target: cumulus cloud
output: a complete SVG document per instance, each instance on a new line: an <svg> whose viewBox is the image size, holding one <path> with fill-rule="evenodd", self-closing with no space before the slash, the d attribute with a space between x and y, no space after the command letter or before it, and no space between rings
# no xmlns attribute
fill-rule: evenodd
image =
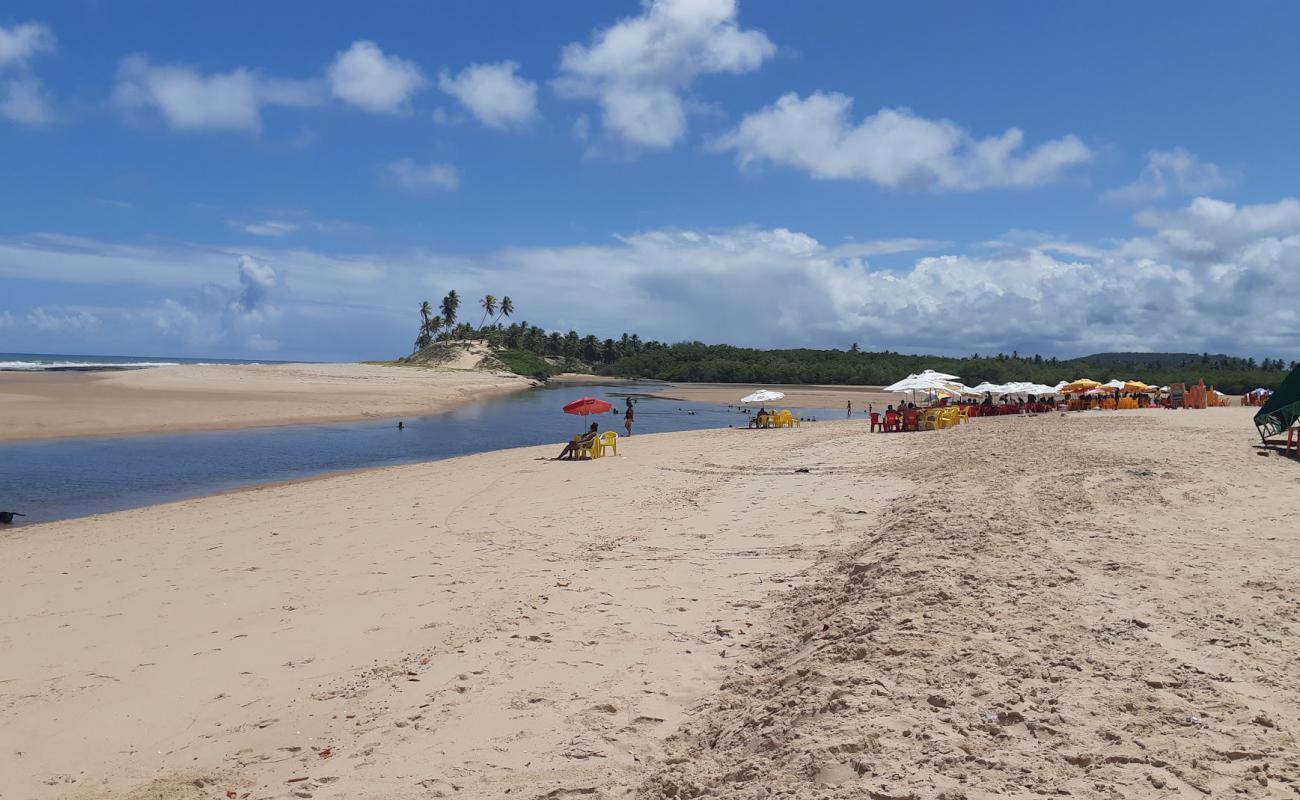
<svg viewBox="0 0 1300 800"><path fill-rule="evenodd" d="M373 41L359 40L338 54L322 76L305 79L276 78L241 66L227 72L206 73L186 64L153 64L145 55L135 54L122 59L112 94L112 103L121 110L155 109L173 130L260 132L263 110L270 107L306 108L324 105L332 97L369 113L397 114L408 110L411 96L428 82L413 62L383 52Z"/></svg>
<svg viewBox="0 0 1300 800"><path fill-rule="evenodd" d="M1185 208L1174 210L1146 210L1136 214L1136 221L1145 227L1153 228L1166 246L1180 257L1200 261L1225 260L1245 246L1255 243L1266 242L1300 232L1300 203L1294 198L1286 198L1277 202L1242 206L1209 197L1197 197Z"/></svg>
<svg viewBox="0 0 1300 800"><path fill-rule="evenodd" d="M439 75L439 89L454 97L478 120L489 127L501 129L526 125L537 116L537 84L516 74L520 66L511 60L494 64L474 64L454 76L445 71Z"/></svg>
<svg viewBox="0 0 1300 800"><path fill-rule="evenodd" d="M376 43L366 40L360 40L353 43L348 50L339 52L327 73L331 92L336 98L371 113L393 114L408 111L412 95L429 83L415 63L394 55L386 55Z"/></svg>
<svg viewBox="0 0 1300 800"><path fill-rule="evenodd" d="M400 187L413 190L434 189L453 191L459 187L459 172L453 164L443 163L420 164L408 158L388 164L385 168L385 174L394 183Z"/></svg>
<svg viewBox="0 0 1300 800"><path fill-rule="evenodd" d="M0 68L12 66L25 66L32 57L38 54L53 51L56 45L56 39L51 29L44 24L29 22L9 28L0 25Z"/></svg>
<svg viewBox="0 0 1300 800"><path fill-rule="evenodd" d="M47 124L55 119L52 98L43 90L40 80L32 75L29 62L38 54L52 52L56 45L54 34L48 26L37 23L25 23L9 28L0 25L0 118L27 125L36 126Z"/></svg>
<svg viewBox="0 0 1300 800"><path fill-rule="evenodd" d="M321 82L312 80L292 80L268 78L248 69L238 68L230 72L206 74L186 65L154 65L143 55L131 55L121 62L112 96L113 105L125 110L152 108L158 111L174 130L221 130L260 132L262 108L268 106L305 107L321 104L325 98Z"/></svg>
<svg viewBox="0 0 1300 800"><path fill-rule="evenodd" d="M1238 176L1212 163L1200 160L1196 155L1182 148L1166 151L1154 150L1148 153L1146 166L1133 182L1103 193L1103 199L1112 203L1137 205L1171 197L1194 195L1214 191L1231 186L1238 181Z"/></svg>
<svg viewBox="0 0 1300 800"><path fill-rule="evenodd" d="M644 0L641 15L620 20L606 29L595 31L589 44L571 43L562 52L559 75L552 84L557 92L566 98L595 100L601 108L604 129L622 141L638 147L669 148L685 134L687 109L682 96L700 74L742 74L757 70L777 49L762 31L741 29L735 0Z"/></svg>
<svg viewBox="0 0 1300 800"><path fill-rule="evenodd" d="M250 256L240 255L238 262L240 289L239 295L231 304L232 310L243 313L251 313L261 309L271 289L276 285L277 275L272 267Z"/></svg>
<svg viewBox="0 0 1300 800"><path fill-rule="evenodd" d="M298 349L329 346L321 357L377 357L409 346L413 299L435 299L452 287L469 297L508 290L527 321L550 328L616 336L624 330L667 341L690 339L760 346L845 346L854 340L868 348L955 353L1010 351L1066 356L1106 350L1220 351L1289 358L1300 336L1300 310L1283 301L1300 269L1300 200L1243 206L1200 197L1181 209L1143 216L1148 232L1124 241L1074 242L1018 230L971 246L906 238L829 245L803 232L781 228L665 229L638 232L595 243L542 247L510 247L472 256L417 250L345 255L286 248L255 248L236 254L211 248L126 246L50 237L0 238L0 280L8 282L156 285L163 280L169 304L160 302L139 313L156 337L165 323L169 338L253 347L254 335ZM782 286L781 292L732 292L719 304L719 285ZM619 304L572 303L576 290L591 296L619 296ZM289 283L287 275L309 275L312 280ZM213 284L213 274L232 276L229 283ZM100 328L117 336L117 323Z"/></svg>
<svg viewBox="0 0 1300 800"><path fill-rule="evenodd" d="M817 179L867 180L888 188L952 190L1034 186L1056 180L1068 167L1088 161L1093 155L1084 143L1072 134L1023 151L1024 133L1013 127L999 136L977 139L950 121L925 119L906 109L882 109L855 125L850 118L852 98L839 93L816 92L803 99L793 92L780 98L775 104L745 116L736 128L712 143L717 150L734 151L741 167L764 161L804 170Z"/></svg>

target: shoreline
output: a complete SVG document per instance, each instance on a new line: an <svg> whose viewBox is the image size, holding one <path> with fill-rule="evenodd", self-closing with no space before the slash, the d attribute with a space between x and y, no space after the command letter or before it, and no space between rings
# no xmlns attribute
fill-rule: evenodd
<svg viewBox="0 0 1300 800"><path fill-rule="evenodd" d="M324 364L288 364L159 366L142 369L100 371L0 372L0 442L11 442L213 431L390 419L437 414L463 402L482 400L536 387L537 381L508 373L352 363Z"/></svg>

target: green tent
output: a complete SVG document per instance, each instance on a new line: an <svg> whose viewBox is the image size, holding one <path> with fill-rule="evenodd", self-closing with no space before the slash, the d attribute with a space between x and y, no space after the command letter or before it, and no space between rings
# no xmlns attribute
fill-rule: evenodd
<svg viewBox="0 0 1300 800"><path fill-rule="evenodd" d="M1286 430L1300 420L1300 365L1283 380L1269 399L1254 416L1254 421L1263 440Z"/></svg>

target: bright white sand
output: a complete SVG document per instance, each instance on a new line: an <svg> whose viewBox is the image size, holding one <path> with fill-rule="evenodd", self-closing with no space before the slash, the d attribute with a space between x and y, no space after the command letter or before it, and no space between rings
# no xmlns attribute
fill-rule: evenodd
<svg viewBox="0 0 1300 800"><path fill-rule="evenodd" d="M550 449L516 450L342 476L0 533L0 797L254 798L593 797L757 797L774 788L791 797L974 797L1062 794L1090 797L1294 796L1300 783L1300 534L1300 464L1253 451L1248 408L979 419L956 430L868 436L865 423L821 423L783 431L728 430L632 437L621 457L581 463L542 462Z"/></svg>
<svg viewBox="0 0 1300 800"><path fill-rule="evenodd" d="M462 402L520 390L534 384L531 380L505 373L359 364L290 364L286 365L216 365L163 367L113 372L0 373L0 440L191 431L393 417L433 413Z"/></svg>

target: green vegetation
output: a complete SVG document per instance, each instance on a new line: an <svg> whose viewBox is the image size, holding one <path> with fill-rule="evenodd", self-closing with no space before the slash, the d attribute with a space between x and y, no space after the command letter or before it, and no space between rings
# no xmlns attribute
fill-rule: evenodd
<svg viewBox="0 0 1300 800"><path fill-rule="evenodd" d="M542 378L561 371L594 372L599 375L683 382L729 382L755 384L801 383L879 385L891 383L926 368L958 375L970 386L982 382L1029 381L1048 384L1085 377L1104 381L1112 378L1133 379L1164 385L1173 382L1194 383L1200 379L1224 392L1239 393L1258 387L1275 388L1297 364L1272 357L1257 363L1255 359L1204 353L1104 353L1068 360L1016 353L959 357L908 355L886 351L865 353L855 343L847 350L764 350L689 342L672 344L641 340L638 335L625 333L616 339L544 330L525 321L502 326L501 320L515 312L511 298L486 295L478 304L483 312L480 327L456 322L460 299L454 289L444 298L436 317L427 301L420 307L421 327L416 350L435 341L476 339L487 342L506 366L518 374Z"/></svg>
<svg viewBox="0 0 1300 800"><path fill-rule="evenodd" d="M1254 359L1208 354L1100 354L1070 360L1013 354L975 355L960 358L851 350L759 350L698 343L665 344L648 341L637 353L626 355L596 370L601 374L626 377L645 377L663 380L754 383L887 384L927 368L958 375L970 386L982 382L1028 381L1049 384L1086 377L1104 381L1111 378L1136 379L1164 385L1173 382L1195 383L1199 378L1227 393L1239 393L1260 386L1271 388L1278 385L1296 363L1286 364L1280 359L1266 359L1258 365Z"/></svg>
<svg viewBox="0 0 1300 800"><path fill-rule="evenodd" d="M507 369L516 374L545 380L553 373L551 365L536 354L528 351L509 349L496 351L492 354L504 364Z"/></svg>

